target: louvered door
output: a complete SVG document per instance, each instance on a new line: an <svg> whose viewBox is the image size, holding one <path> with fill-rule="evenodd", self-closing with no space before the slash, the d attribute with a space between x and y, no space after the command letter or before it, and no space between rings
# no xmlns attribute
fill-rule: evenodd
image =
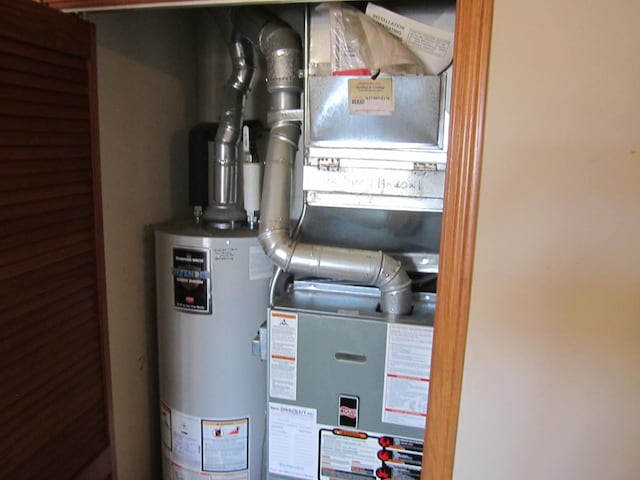
<svg viewBox="0 0 640 480"><path fill-rule="evenodd" d="M0 0L0 433L0 479L112 479L112 446L104 274L97 133L94 30L91 24L25 0Z"/></svg>

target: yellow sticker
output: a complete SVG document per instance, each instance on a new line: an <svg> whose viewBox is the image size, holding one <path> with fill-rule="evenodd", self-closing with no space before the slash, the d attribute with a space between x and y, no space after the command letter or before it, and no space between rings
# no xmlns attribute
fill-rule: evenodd
<svg viewBox="0 0 640 480"><path fill-rule="evenodd" d="M349 91L348 101L350 114L361 115L390 115L394 112L395 104L393 82L392 78L385 77L376 79L364 78L350 78L348 83Z"/></svg>

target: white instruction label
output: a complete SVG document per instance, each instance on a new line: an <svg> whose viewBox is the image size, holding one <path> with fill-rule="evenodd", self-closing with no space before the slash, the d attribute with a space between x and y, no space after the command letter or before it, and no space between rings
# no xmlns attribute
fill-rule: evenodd
<svg viewBox="0 0 640 480"><path fill-rule="evenodd" d="M297 354L298 332L298 318L297 314L272 311L270 316L269 329L269 397L290 400L296 400L297 382Z"/></svg>
<svg viewBox="0 0 640 480"><path fill-rule="evenodd" d="M172 447L172 460L177 463L185 467L200 470L201 462L201 446L200 448L201 435L200 418L190 416L173 409L171 415Z"/></svg>
<svg viewBox="0 0 640 480"><path fill-rule="evenodd" d="M350 114L371 115L390 115L394 112L395 106L394 87L392 78L385 77L376 79L366 78L350 78L348 81L348 94L349 110Z"/></svg>
<svg viewBox="0 0 640 480"><path fill-rule="evenodd" d="M249 480L249 417L227 420L213 420L192 416L171 408L167 404L161 403L161 424L163 448L163 470L170 473L171 480L203 480L208 479L231 480Z"/></svg>
<svg viewBox="0 0 640 480"><path fill-rule="evenodd" d="M230 420L202 420L202 441L203 453L202 458L203 466L202 471L213 472L248 471L249 439L249 418Z"/></svg>
<svg viewBox="0 0 640 480"><path fill-rule="evenodd" d="M389 324L387 330L387 350L385 362L385 375L382 422L419 428L424 428L426 419L430 374L430 369L433 335L433 327L393 324Z"/></svg>
<svg viewBox="0 0 640 480"><path fill-rule="evenodd" d="M322 459L320 474L320 480L330 480L336 478L359 478L354 475L362 475L362 478L375 478L377 468L383 463L378 459L377 454L381 448L378 442L378 438L359 431L331 428L320 430L320 455Z"/></svg>
<svg viewBox="0 0 640 480"><path fill-rule="evenodd" d="M269 406L268 437L269 451L269 473L309 480L317 479L318 438L317 429L317 413L316 409L270 402Z"/></svg>

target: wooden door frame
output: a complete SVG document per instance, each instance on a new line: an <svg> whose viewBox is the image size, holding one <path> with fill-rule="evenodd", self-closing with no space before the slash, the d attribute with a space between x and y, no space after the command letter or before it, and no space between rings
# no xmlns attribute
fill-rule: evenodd
<svg viewBox="0 0 640 480"><path fill-rule="evenodd" d="M491 31L493 12L493 0L458 0L456 10L455 48L454 52L451 109L450 137L445 186L437 301L436 308L430 390L425 439L422 480L449 480L453 478L453 471L471 290L480 180Z"/></svg>

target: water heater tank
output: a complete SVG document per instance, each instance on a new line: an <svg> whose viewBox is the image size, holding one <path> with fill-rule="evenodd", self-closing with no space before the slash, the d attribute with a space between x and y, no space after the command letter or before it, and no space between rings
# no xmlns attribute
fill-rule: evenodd
<svg viewBox="0 0 640 480"><path fill-rule="evenodd" d="M266 317L269 285L273 267L258 244L254 233L244 229L221 231L186 223L160 226L155 231L157 305L160 385L160 407L164 480L224 479L229 480L260 480L262 467L262 450L265 430L266 371L264 362L252 354L251 342Z"/></svg>

